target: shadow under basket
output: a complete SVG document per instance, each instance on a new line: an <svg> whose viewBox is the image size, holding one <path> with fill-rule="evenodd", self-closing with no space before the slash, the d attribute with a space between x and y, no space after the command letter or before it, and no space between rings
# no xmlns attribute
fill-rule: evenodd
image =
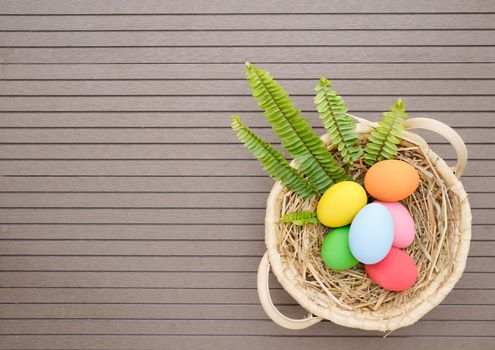
<svg viewBox="0 0 495 350"><path fill-rule="evenodd" d="M390 331L413 324L442 301L462 276L467 258L471 236L471 213L467 195L459 179L467 163L467 150L462 138L451 128L436 120L424 118L410 118L405 129L426 129L437 133L447 139L456 151L457 164L452 168L429 148L428 144L421 137L408 131L404 132L399 149L398 159L408 162L418 170L421 180L417 191L401 202L407 207L415 222L416 236L412 245L404 251L413 257L418 269L418 280L414 286L403 292L389 292L376 285L367 275L362 264L346 271L333 271L324 267L320 254L321 241L328 229L322 225L310 225L298 226L278 222L281 215L299 210L316 210L317 198L303 200L278 182L274 185L268 197L265 221L265 241L267 250L260 264L258 272L258 293L263 309L274 322L287 329L304 329L324 319L329 320L339 325L367 330ZM309 314L306 319L293 319L282 314L272 302L268 285L270 265L275 276L283 287ZM363 142L377 124L352 116L358 121L357 130ZM361 184L367 168L363 163L357 161L352 171L353 178ZM332 149L327 137L323 135L322 140Z"/></svg>

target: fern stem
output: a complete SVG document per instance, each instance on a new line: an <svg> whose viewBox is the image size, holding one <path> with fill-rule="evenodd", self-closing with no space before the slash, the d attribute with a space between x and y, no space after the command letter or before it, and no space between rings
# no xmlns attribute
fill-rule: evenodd
<svg viewBox="0 0 495 350"><path fill-rule="evenodd" d="M267 73L246 62L246 68L253 95L261 108L265 110L265 115L278 136L282 140L282 144L293 157L298 164L302 173L306 175L311 183L322 193L331 185L346 178L343 169L337 165L335 160L325 147L319 137L315 134L307 121L299 116L300 112L293 105L286 91Z"/></svg>
<svg viewBox="0 0 495 350"><path fill-rule="evenodd" d="M283 223L289 223L298 226L302 226L308 224L318 225L320 223L317 217L317 215L315 211L302 211L298 212L294 212L286 214L282 216L281 216L279 221Z"/></svg>
<svg viewBox="0 0 495 350"><path fill-rule="evenodd" d="M337 146L345 162L352 166L353 162L361 156L362 152L361 148L357 143L359 138L356 132L356 126L354 120L346 114L348 109L344 101L341 96L337 95L336 91L332 89L330 81L325 77L321 77L319 84L314 88L317 93L314 99L316 105L322 122L330 138L331 142Z"/></svg>
<svg viewBox="0 0 495 350"><path fill-rule="evenodd" d="M290 188L304 199L315 195L317 191L302 175L296 168L291 167L281 152L277 150L267 142L258 137L253 131L243 124L239 116L235 115L232 118L232 129L237 132L237 137L261 162L264 168L274 179L279 180L286 186Z"/></svg>
<svg viewBox="0 0 495 350"><path fill-rule="evenodd" d="M405 120L408 116L405 109L403 101L399 98L391 108L389 112L385 112L383 118L379 121L377 126L374 131L371 132L368 138L368 142L366 146L364 160L370 166L377 162L382 160L395 158L397 154L397 146L400 142L401 134L405 127Z"/></svg>

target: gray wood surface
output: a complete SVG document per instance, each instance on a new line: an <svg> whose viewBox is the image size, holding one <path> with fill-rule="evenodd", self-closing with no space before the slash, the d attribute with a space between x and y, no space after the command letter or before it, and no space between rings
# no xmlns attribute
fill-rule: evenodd
<svg viewBox="0 0 495 350"><path fill-rule="evenodd" d="M378 349L495 349L495 2L487 0L366 0L264 1L216 0L196 1L158 0L33 0L0 0L0 349ZM265 201L272 183L246 150L242 149L229 128L230 114L237 113L263 137L278 143L250 95L242 64L248 59L271 71L285 86L318 132L323 133L311 98L319 76L328 75L356 115L374 120L401 95L413 116L433 117L454 127L467 143L471 158L463 179L473 210L473 239L465 275L445 301L416 324L388 335L344 328L325 322L304 331L285 331L268 320L259 304L255 287L257 266L264 250L263 227ZM272 276L273 297L283 312L296 318L305 315ZM446 141L430 133L420 132L440 155L453 164L455 155Z"/></svg>

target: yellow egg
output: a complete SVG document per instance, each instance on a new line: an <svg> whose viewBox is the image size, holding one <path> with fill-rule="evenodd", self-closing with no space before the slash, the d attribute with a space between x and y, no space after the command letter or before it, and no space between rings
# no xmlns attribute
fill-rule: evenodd
<svg viewBox="0 0 495 350"><path fill-rule="evenodd" d="M338 227L350 224L360 209L364 207L367 203L367 194L363 187L357 183L352 181L344 181L336 184L327 189L321 198L317 206L317 217L322 224L329 227Z"/></svg>

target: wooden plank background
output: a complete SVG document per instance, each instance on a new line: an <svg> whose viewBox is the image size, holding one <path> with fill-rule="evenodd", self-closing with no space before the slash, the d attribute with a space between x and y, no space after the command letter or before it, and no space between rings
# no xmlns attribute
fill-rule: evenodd
<svg viewBox="0 0 495 350"><path fill-rule="evenodd" d="M399 349L495 349L495 342L495 22L495 2L479 0L276 1L80 0L0 1L0 349ZM249 94L242 66L247 59L269 70L291 91L295 102L322 134L312 101L313 89L320 75L329 75L355 114L374 120L400 95L413 116L433 117L454 126L467 142L471 158L463 180L473 208L473 239L466 274L445 301L416 324L381 338L381 334L344 328L325 322L304 331L285 331L268 320L258 303L255 284L257 266L264 250L263 227L265 200L272 183L248 152L242 149L229 128L230 114L239 112L256 131L273 142L277 141ZM283 311L297 318L305 314L272 278L273 296ZM422 133L442 156L453 163L455 154L444 140L432 134Z"/></svg>

